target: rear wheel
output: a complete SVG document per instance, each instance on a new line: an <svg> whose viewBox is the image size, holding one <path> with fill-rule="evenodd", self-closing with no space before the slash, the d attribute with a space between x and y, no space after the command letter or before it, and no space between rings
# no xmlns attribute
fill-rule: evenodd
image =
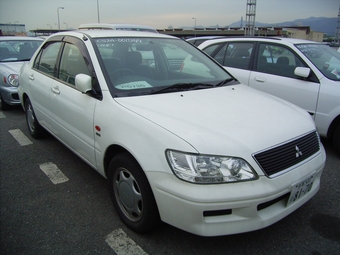
<svg viewBox="0 0 340 255"><path fill-rule="evenodd" d="M42 137L45 135L45 131L40 125L37 120L31 103L28 97L25 102L25 112L27 125L31 136L37 139Z"/></svg>
<svg viewBox="0 0 340 255"><path fill-rule="evenodd" d="M112 160L109 166L108 178L111 198L116 211L123 222L131 229L139 233L144 233L154 229L160 224L160 219L158 209L150 186L144 172L135 159L129 153L121 153Z"/></svg>
<svg viewBox="0 0 340 255"><path fill-rule="evenodd" d="M333 135L333 145L337 153L340 155L340 125L338 125Z"/></svg>

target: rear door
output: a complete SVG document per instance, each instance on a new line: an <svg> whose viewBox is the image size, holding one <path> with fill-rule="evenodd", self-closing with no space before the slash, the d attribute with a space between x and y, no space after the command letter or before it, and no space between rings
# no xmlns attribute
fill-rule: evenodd
<svg viewBox="0 0 340 255"><path fill-rule="evenodd" d="M28 73L28 77L21 77L29 82L30 86L28 86L29 90L29 96L34 109L36 115L41 125L43 125L46 129L51 130L52 128L50 101L51 84L53 83L57 75L58 57L61 51L62 45L63 43L60 41L54 41L50 42L47 42L40 51L34 61L32 69Z"/></svg>
<svg viewBox="0 0 340 255"><path fill-rule="evenodd" d="M216 44L211 45L203 50L205 52L210 55L218 62L225 67L225 69L229 72L242 83L248 85L248 83L250 72L252 53L254 42L235 42L228 42L220 43L220 45Z"/></svg>

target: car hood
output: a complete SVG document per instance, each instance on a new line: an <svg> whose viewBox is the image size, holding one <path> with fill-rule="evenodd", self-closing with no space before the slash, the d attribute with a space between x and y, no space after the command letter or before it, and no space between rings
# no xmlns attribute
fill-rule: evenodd
<svg viewBox="0 0 340 255"><path fill-rule="evenodd" d="M200 153L204 153L235 156L242 155L246 152L253 153L286 141L311 131L315 129L314 122L305 111L285 101L243 85L235 85L226 87L192 91L171 93L136 97L116 98L118 103L139 115L140 115L186 141Z"/></svg>
<svg viewBox="0 0 340 255"><path fill-rule="evenodd" d="M19 74L20 69L24 62L20 61L21 62L2 62L0 63L0 67L6 72L9 74Z"/></svg>

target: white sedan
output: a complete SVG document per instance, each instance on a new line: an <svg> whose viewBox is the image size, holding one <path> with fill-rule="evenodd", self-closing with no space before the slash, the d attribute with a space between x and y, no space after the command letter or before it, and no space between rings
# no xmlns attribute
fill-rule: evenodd
<svg viewBox="0 0 340 255"><path fill-rule="evenodd" d="M101 31L89 30L58 33L48 38L29 62L21 68L19 94L26 116L29 131L33 137L40 138L47 131L58 139L108 180L111 196L115 210L125 224L133 230L141 233L152 230L162 221L194 234L205 236L216 236L256 230L273 224L299 208L317 193L326 157L312 118L303 110L287 102L240 84L219 65L193 46L180 39L157 33L105 30ZM198 74L194 72L181 72L175 63L189 55L210 71Z"/></svg>

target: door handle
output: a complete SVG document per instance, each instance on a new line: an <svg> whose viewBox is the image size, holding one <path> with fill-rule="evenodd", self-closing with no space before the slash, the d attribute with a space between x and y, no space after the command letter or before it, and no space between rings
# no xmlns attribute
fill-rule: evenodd
<svg viewBox="0 0 340 255"><path fill-rule="evenodd" d="M52 92L59 95L60 93L59 87L57 86L55 87L53 87L51 88Z"/></svg>
<svg viewBox="0 0 340 255"><path fill-rule="evenodd" d="M29 74L29 79L32 80L34 80L34 75L32 73L30 76Z"/></svg>
<svg viewBox="0 0 340 255"><path fill-rule="evenodd" d="M259 82L264 82L267 80L265 78L261 77L255 77L255 80Z"/></svg>

